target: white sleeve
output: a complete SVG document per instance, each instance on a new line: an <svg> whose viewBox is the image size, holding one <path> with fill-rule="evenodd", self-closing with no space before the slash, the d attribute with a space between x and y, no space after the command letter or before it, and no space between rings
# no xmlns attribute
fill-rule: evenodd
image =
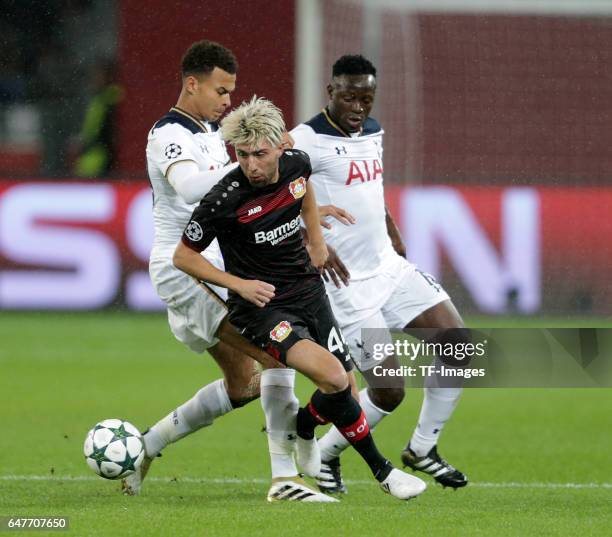
<svg viewBox="0 0 612 537"><path fill-rule="evenodd" d="M151 160L160 170L165 177L169 167L173 164L178 162L191 160L197 162L197 157L192 153L193 142L190 138L191 135L181 126L174 124L169 124L159 128L155 129L149 140L147 148L147 155Z"/></svg>
<svg viewBox="0 0 612 537"><path fill-rule="evenodd" d="M312 128L305 124L298 124L290 133L294 140L294 147L303 151L309 155L313 172L315 174L319 164L319 152L317 144L317 136Z"/></svg>
<svg viewBox="0 0 612 537"><path fill-rule="evenodd" d="M198 165L192 160L177 162L169 168L167 177L169 182L174 189L181 197L186 202L190 204L200 201L210 190L215 185L228 173L237 167L238 163L231 164L222 168L206 171L199 171Z"/></svg>

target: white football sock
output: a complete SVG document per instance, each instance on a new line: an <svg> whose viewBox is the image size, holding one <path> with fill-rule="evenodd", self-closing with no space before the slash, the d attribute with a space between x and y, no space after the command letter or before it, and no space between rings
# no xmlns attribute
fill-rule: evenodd
<svg viewBox="0 0 612 537"><path fill-rule="evenodd" d="M287 368L285 369L269 369L262 371L260 385L261 403L266 419L266 426L271 463L272 478L297 476L298 472L293 455L296 439L296 418L299 402L294 393L295 370Z"/></svg>
<svg viewBox="0 0 612 537"><path fill-rule="evenodd" d="M349 442L339 432L333 425L326 434L318 441L321 453L321 460L325 462L340 456L341 453L349 446ZM359 394L359 401L371 431L386 416L390 413L383 410L374 405L369 396L366 387Z"/></svg>
<svg viewBox="0 0 612 537"><path fill-rule="evenodd" d="M212 424L215 418L220 417L233 409L227 391L224 380L220 379L201 389L189 400L155 424L144 436L145 449L148 456L153 457L168 445L201 428Z"/></svg>
<svg viewBox="0 0 612 537"><path fill-rule="evenodd" d="M425 456L438 441L439 436L445 424L452 414L458 402L463 388L452 388L424 387L424 398L417 426L408 445L418 457Z"/></svg>

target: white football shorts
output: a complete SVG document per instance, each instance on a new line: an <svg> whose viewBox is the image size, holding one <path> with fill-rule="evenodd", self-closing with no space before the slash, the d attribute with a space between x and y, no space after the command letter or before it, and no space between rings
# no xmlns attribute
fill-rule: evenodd
<svg viewBox="0 0 612 537"><path fill-rule="evenodd" d="M448 295L434 277L417 269L416 266L398 256L396 260L375 277L357 281L350 281L349 286L339 289L327 282L326 287L333 310L354 361L359 370L366 371L381 363L387 356L376 356L373 350L374 343L392 343L391 330L400 331L411 321L425 311L439 303L449 299ZM362 338L362 329L378 329L365 331Z"/></svg>
<svg viewBox="0 0 612 537"><path fill-rule="evenodd" d="M153 259L150 263L149 270L152 282L159 296L167 305L168 320L171 331L178 340L186 345L194 352L201 353L218 342L215 334L221 322L229 314L225 302L227 298L227 289L204 283L198 282L193 278L174 267L167 259L157 261ZM224 271L224 261L217 248L209 248L204 253L205 257L217 268Z"/></svg>

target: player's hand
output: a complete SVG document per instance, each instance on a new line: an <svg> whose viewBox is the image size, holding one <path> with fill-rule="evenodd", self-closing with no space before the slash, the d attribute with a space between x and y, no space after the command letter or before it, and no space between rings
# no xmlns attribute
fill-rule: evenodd
<svg viewBox="0 0 612 537"><path fill-rule="evenodd" d="M281 144L284 150L285 149L290 149L294 147L295 143L294 139L292 137L289 132L285 131L282 136L281 140Z"/></svg>
<svg viewBox="0 0 612 537"><path fill-rule="evenodd" d="M323 242L316 244L310 242L306 247L311 259L312 264L321 272L322 272L329 255L327 245Z"/></svg>
<svg viewBox="0 0 612 537"><path fill-rule="evenodd" d="M328 245L328 258L323 268L322 276L327 283L331 278L331 280L337 288L341 288L340 281L347 287L349 286L350 273L334 249Z"/></svg>
<svg viewBox="0 0 612 537"><path fill-rule="evenodd" d="M349 213L345 210L341 208L337 207L333 205L318 206L319 212L320 222L321 226L327 229L331 229L331 224L325 219L330 216L347 226L355 223L355 218Z"/></svg>
<svg viewBox="0 0 612 537"><path fill-rule="evenodd" d="M263 307L270 302L270 301L275 295L275 288L273 285L257 280L242 280L235 290L241 297L259 307Z"/></svg>

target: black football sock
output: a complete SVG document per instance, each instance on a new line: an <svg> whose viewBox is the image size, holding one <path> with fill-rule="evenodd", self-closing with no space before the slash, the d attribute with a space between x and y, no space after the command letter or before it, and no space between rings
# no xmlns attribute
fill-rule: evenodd
<svg viewBox="0 0 612 537"><path fill-rule="evenodd" d="M353 397L349 386L345 390L331 394L324 394L318 390L314 393L308 406L303 409L304 413L309 412L311 416L311 420L317 424L321 423L320 418L327 420L333 423L338 430L361 456L369 466L375 478L379 481L383 481L389 474L393 468L391 464L378 450L373 439L364 413L359 404ZM306 423L305 416L301 420Z"/></svg>
<svg viewBox="0 0 612 537"><path fill-rule="evenodd" d="M322 425L330 422L329 421L317 413L313 408L311 401L306 406L299 409L297 414L296 425L296 431L298 436L307 440L314 438L314 431L317 425Z"/></svg>

